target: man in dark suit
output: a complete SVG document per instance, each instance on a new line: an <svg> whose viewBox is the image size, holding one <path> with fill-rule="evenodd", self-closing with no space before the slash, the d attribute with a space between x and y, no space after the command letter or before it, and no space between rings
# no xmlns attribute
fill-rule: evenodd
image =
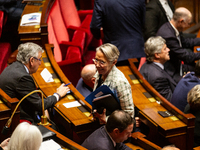
<svg viewBox="0 0 200 150"><path fill-rule="evenodd" d="M110 43L114 45L118 48L120 52L120 56L119 57L118 62L125 61L129 58L138 58L143 57L145 56L144 49L144 45L143 32L145 16L145 0L127 0L123 1L119 0L95 0L95 1L92 20L90 26L91 31L95 38L99 39L100 37L101 39L101 29L103 29L104 36L103 39L104 43Z"/></svg>
<svg viewBox="0 0 200 150"><path fill-rule="evenodd" d="M131 150L129 147L122 143L130 137L133 129L134 121L132 117L126 112L122 110L115 110L109 117L107 122L106 125L101 127L92 133L82 144L82 146L90 150Z"/></svg>
<svg viewBox="0 0 200 150"><path fill-rule="evenodd" d="M184 111L186 105L188 104L187 99L187 95L188 93L195 85L200 84L200 60L198 60L195 67L195 72L191 72L186 75L180 80L176 87L174 91L170 102L175 106L181 110L182 111Z"/></svg>
<svg viewBox="0 0 200 150"><path fill-rule="evenodd" d="M172 18L174 11L175 10L173 5L171 1L169 0L151 0L146 6L145 26L145 40L146 40L152 36L155 36L158 30L164 23L169 22Z"/></svg>
<svg viewBox="0 0 200 150"><path fill-rule="evenodd" d="M145 44L145 48L146 58L147 62L143 64L140 70L140 72L147 81L164 97L169 101L170 101L171 97L176 85L176 83L167 73L164 69L164 63L170 59L169 54L170 49L166 47L165 41L162 37L158 36L156 37L152 37L147 40Z"/></svg>
<svg viewBox="0 0 200 150"><path fill-rule="evenodd" d="M85 97L87 97L93 90L94 85L96 78L94 76L96 72L96 68L94 64L89 64L85 66L84 66L81 72L81 77L78 82L76 86L76 89Z"/></svg>
<svg viewBox="0 0 200 150"><path fill-rule="evenodd" d="M200 53L194 53L192 49L193 49L193 46L200 45L200 38L184 38L182 35L182 31L188 27L191 22L192 16L191 12L187 9L182 7L176 9L172 19L170 22L168 22L161 26L161 27L156 34L162 37L166 40L167 47L169 47L171 51L170 52L170 60L165 63L165 68L169 75L178 83L182 76L189 71L194 71L194 65L195 67L194 61L200 59ZM183 61L184 65L180 62ZM191 48L190 49L190 50L187 49Z"/></svg>
<svg viewBox="0 0 200 150"><path fill-rule="evenodd" d="M17 61L13 63L6 68L4 70L0 76L0 88L12 98L18 98L19 100L23 98L24 96L33 91L37 89L36 88L33 78L32 79L31 74L35 73L40 65L41 65L42 49L39 45L32 43L27 43L23 44L20 44L18 48ZM34 93L29 96L21 103L20 108L20 117L21 121L26 120L32 123L37 123L40 121L37 117L37 113L42 113L42 102L41 97L37 94L39 93ZM50 96L45 99L44 100L44 107L45 109L53 107L56 102L62 97L66 95L66 94L70 89L66 85L65 87L63 83L57 90L58 91L51 96Z"/></svg>

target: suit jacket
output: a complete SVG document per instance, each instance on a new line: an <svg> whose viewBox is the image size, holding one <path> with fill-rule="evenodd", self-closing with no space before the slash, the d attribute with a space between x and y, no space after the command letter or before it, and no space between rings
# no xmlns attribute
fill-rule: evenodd
<svg viewBox="0 0 200 150"><path fill-rule="evenodd" d="M21 99L27 94L37 89L36 88L36 87L33 79L30 74L26 72L24 65L20 62L16 61L3 70L0 76L0 88L7 94L12 98L16 98ZM36 117L36 112L42 112L42 101L38 93L34 93L26 98L20 105L20 119L23 119L28 120L32 122L38 122L38 120ZM55 96L50 96L45 99L44 100L44 105L45 109L49 108L54 106L54 105L57 101Z"/></svg>
<svg viewBox="0 0 200 150"><path fill-rule="evenodd" d="M173 77L176 82L179 83L177 82L181 79L180 75L180 71L181 61L183 61L185 65L186 64L193 65L194 61L200 59L200 53L195 53L186 49L186 48L190 48L194 46L200 45L200 38L184 38L182 35L182 33L180 33L180 36L182 47L180 45L175 33L175 31L169 22L168 22L163 25L162 25L160 29L158 30L157 35L163 37L166 41L167 46L170 50L169 55L170 53L170 60L165 63L165 69L171 77ZM184 67L187 65L183 66L183 71L187 72L188 71L194 71Z"/></svg>
<svg viewBox="0 0 200 150"><path fill-rule="evenodd" d="M112 141L105 128L105 126L103 126L101 127L92 133L82 144L82 146L88 149L89 150L116 150ZM118 150L132 150L129 147L122 143L117 143Z"/></svg>
<svg viewBox="0 0 200 150"><path fill-rule="evenodd" d="M119 48L120 54L118 61L121 61L126 60L129 58L138 58L143 57L145 56L144 49L144 44L143 33L145 17L145 0L122 0L124 1L118 0L95 0L94 8L93 13L92 20L90 26L91 31L94 36L94 37L99 39L101 36L100 32L100 28L103 27L104 39L104 43L109 43L113 44Z"/></svg>
<svg viewBox="0 0 200 150"><path fill-rule="evenodd" d="M200 79L197 77L196 77L194 72L190 72L192 73L187 74L185 77L180 80L175 89L171 99L171 103L182 111L184 111L185 107L188 103L187 102L187 95L188 93L195 85L200 84Z"/></svg>
<svg viewBox="0 0 200 150"><path fill-rule="evenodd" d="M151 63L147 62L143 64L140 70L140 72L143 76L152 86L155 90L156 90L164 97L169 101L170 101L171 97L176 85L176 83L164 70L154 63Z"/></svg>
<svg viewBox="0 0 200 150"><path fill-rule="evenodd" d="M200 111L199 110L195 111L191 109L190 110L190 106L188 103L185 108L184 113L187 113L185 114L190 113L191 113L196 117L195 120L194 136L194 143L193 147L195 147L200 146Z"/></svg>
<svg viewBox="0 0 200 150"><path fill-rule="evenodd" d="M21 16L22 13L26 4L21 2L23 1L21 0L0 0L0 10L2 10L6 15L7 13L7 22L14 24L13 23L13 22L18 21L20 20Z"/></svg>
<svg viewBox="0 0 200 150"><path fill-rule="evenodd" d="M76 89L85 97L87 97L92 91L93 93L93 89L91 88L86 84L84 82L82 78L80 78L76 86Z"/></svg>
<svg viewBox="0 0 200 150"><path fill-rule="evenodd" d="M146 41L149 37L154 36L155 36L158 30L164 23L168 22L168 17L167 19L166 13L162 5L159 0L151 0L146 6L145 27L145 39ZM171 1L169 0L167 0L170 8L171 8L172 12L176 11L175 10L175 9Z"/></svg>

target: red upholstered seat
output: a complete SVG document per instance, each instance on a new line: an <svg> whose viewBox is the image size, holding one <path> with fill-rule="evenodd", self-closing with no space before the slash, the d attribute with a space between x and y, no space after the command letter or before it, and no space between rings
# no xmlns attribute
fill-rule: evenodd
<svg viewBox="0 0 200 150"><path fill-rule="evenodd" d="M7 62L9 57L10 57L11 53L11 48L10 43L0 43L0 75L1 73L7 66Z"/></svg>
<svg viewBox="0 0 200 150"><path fill-rule="evenodd" d="M80 77L80 75L82 67L82 60L80 52L78 47L70 46L69 45L67 52L65 60L64 60L60 62L58 62L58 64L62 70L63 72L69 80L69 82L70 80L75 87Z"/></svg>
<svg viewBox="0 0 200 150"><path fill-rule="evenodd" d="M60 10L65 24L68 29L81 30L85 32L86 33L86 37L85 46L82 57L82 60L84 60L84 65L85 64L86 64L93 61L87 58L94 58L94 52L90 52L88 49L96 50L94 49L103 43L98 40L93 38L93 36L90 30L90 23L92 18L93 10L81 10L77 11L74 1L75 0L59 0ZM89 61L85 61L86 59L85 58Z"/></svg>
<svg viewBox="0 0 200 150"><path fill-rule="evenodd" d="M0 41L0 75L3 70L4 70L7 65L8 58L10 57L11 53L11 47L10 43L1 43ZM0 11L0 38L1 36L1 35L4 23L4 12L2 11Z"/></svg>
<svg viewBox="0 0 200 150"><path fill-rule="evenodd" d="M138 68L139 71L142 66L146 61L146 57L141 57L140 62Z"/></svg>

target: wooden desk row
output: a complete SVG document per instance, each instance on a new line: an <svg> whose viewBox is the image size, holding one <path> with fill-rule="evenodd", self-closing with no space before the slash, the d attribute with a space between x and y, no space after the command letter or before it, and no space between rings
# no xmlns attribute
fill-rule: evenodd
<svg viewBox="0 0 200 150"><path fill-rule="evenodd" d="M195 117L191 114L185 114L174 106L159 94L143 77L137 69L134 63L138 63L136 59L129 59L129 66L120 66L118 67L125 75L131 85L132 89L133 100L135 105L139 110L139 116L143 123L147 125L150 129L147 139L153 142L162 147L163 146L172 143L174 144L182 150L193 150L193 145L194 123ZM158 111L168 111L173 114L173 116L164 118L158 114Z"/></svg>
<svg viewBox="0 0 200 150"><path fill-rule="evenodd" d="M40 25L32 26L21 26L19 25L18 29L19 37L20 35L20 40L22 43L27 42L33 42L38 44L44 48L45 48L45 44L48 43L48 30L47 23L48 15L55 0L44 0L40 1L31 1L27 2L27 5L26 5L22 14L22 17L24 14L33 13L42 13L41 18L41 20ZM41 3L41 5L36 5L34 4L39 4L37 3Z"/></svg>
<svg viewBox="0 0 200 150"><path fill-rule="evenodd" d="M83 96L75 89L73 85L69 85L70 89L71 89L72 93L68 94L58 102L56 104L54 107L55 111L55 117L54 119L59 127L60 124L67 131L67 136L73 139L77 139L78 135L82 141L92 132L93 132L96 126L94 121L89 117L91 109L91 106L85 101ZM39 68L37 72L32 75L38 88L42 90L45 95L46 96L50 95L55 92L57 87L63 82L65 83L69 83L68 79L65 77L57 64L53 56L51 49L53 45L46 44L46 51L42 55L42 63ZM10 117L13 110L18 102L17 98L12 99L5 93L0 89L0 96L1 100L4 100L0 104L0 129L2 129L6 122ZM132 134L131 142L125 144L134 150L138 149L143 150L147 149L150 150L158 150L162 148L145 139L145 135L144 135L139 132L136 132ZM48 129L56 133L56 137L52 137L54 141L61 145L61 147L73 150L86 149L81 146L77 143L73 141L49 127L50 126L44 126ZM46 83L40 74L44 68L48 69L48 70L53 76L54 81L52 82ZM10 133L7 137L11 135L11 134L15 128L19 123L19 111L17 111L14 117L12 126L11 127ZM73 101L78 101L81 103L80 107L67 108L62 104L67 103ZM5 139L1 133L1 141Z"/></svg>

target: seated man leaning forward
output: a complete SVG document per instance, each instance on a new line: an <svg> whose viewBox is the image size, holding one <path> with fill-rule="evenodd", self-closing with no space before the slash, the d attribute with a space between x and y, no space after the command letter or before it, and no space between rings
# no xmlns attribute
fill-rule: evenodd
<svg viewBox="0 0 200 150"><path fill-rule="evenodd" d="M95 77L94 76L96 72L96 68L94 64L87 64L89 65L85 65L82 70L81 73L81 77L78 82L76 86L76 89L85 97L87 97L93 90L94 85L95 81Z"/></svg>
<svg viewBox="0 0 200 150"><path fill-rule="evenodd" d="M145 44L145 48L146 58L147 62L143 64L140 70L140 72L143 76L159 93L165 98L169 101L170 101L173 92L176 86L176 82L170 77L164 69L164 63L170 59L169 54L169 48L167 48L165 40L162 37L158 36L157 37L153 37L149 38Z"/></svg>
<svg viewBox="0 0 200 150"><path fill-rule="evenodd" d="M92 133L82 144L82 146L90 150L95 150L99 149L104 150L131 150L129 147L122 143L126 140L130 137L131 137L132 129L133 131L134 120L128 113L122 110L115 110L109 117L107 122L106 125L101 127Z"/></svg>
<svg viewBox="0 0 200 150"><path fill-rule="evenodd" d="M36 86L31 74L35 73L40 65L41 65L41 61L43 49L38 45L34 43L28 42L29 43L20 44L18 48L17 61L13 63L6 68L4 70L1 74L0 77L0 88L7 94L12 98L22 99L24 96L33 91L36 90ZM32 123L32 124L40 122L40 121L37 116L42 114L42 100L38 93L33 93L24 100L20 105L20 121L22 122L24 121ZM56 102L62 97L66 95L66 93L70 90L68 86L63 86L66 84L62 84L57 90L54 94L44 99L44 109L47 109L53 107Z"/></svg>

